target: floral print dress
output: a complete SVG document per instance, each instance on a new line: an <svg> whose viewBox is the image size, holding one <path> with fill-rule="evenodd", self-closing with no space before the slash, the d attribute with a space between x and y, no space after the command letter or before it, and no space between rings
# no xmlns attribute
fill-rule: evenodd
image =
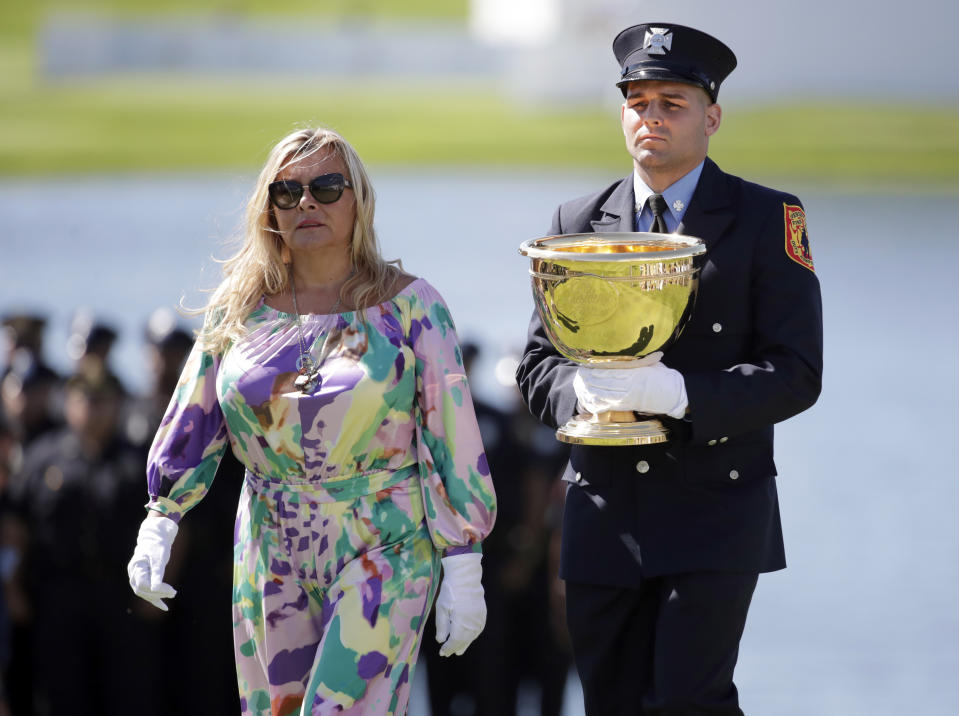
<svg viewBox="0 0 959 716"><path fill-rule="evenodd" d="M318 383L307 394L294 387L300 348L295 317L261 303L246 320L247 334L220 356L195 346L151 448L148 466L149 508L177 521L207 493L227 442L246 469L235 526L233 620L242 714L276 716L336 713L393 714L406 712L414 663L438 581L440 557L479 550L495 519L495 497L451 316L440 294L425 279L416 279L393 298L370 308L338 314L301 316L302 333L314 359L322 358Z"/></svg>

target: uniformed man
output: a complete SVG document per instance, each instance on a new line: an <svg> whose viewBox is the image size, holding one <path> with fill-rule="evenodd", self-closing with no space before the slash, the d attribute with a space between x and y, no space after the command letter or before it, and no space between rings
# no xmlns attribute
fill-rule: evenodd
<svg viewBox="0 0 959 716"><path fill-rule="evenodd" d="M0 343L3 347L2 367L0 371L0 412L5 413L21 445L26 447L42 434L59 426L60 416L54 407L61 378L46 362L43 355L43 336L47 320L42 316L26 313L5 314L0 321Z"/></svg>
<svg viewBox="0 0 959 716"><path fill-rule="evenodd" d="M719 40L695 29L658 21L627 28L612 43L621 70L622 128L635 171L596 193L560 205L554 216L549 234L603 231L669 231L703 238L707 249L694 315L679 340L656 362L643 368L622 370L579 367L556 354L535 314L517 380L531 411L550 426L562 425L579 410L630 410L658 415L671 431L668 443L644 447L573 446L564 479L569 483L564 520L561 575L566 581L568 623L588 714L742 714L732 676L757 574L785 567L773 458L773 425L811 407L821 390L822 350L821 298L808 243L804 210L798 198L727 175L707 157L709 140L720 128L722 112L716 101L721 83L737 64L733 52Z"/></svg>
<svg viewBox="0 0 959 716"><path fill-rule="evenodd" d="M146 393L128 400L124 419L126 436L133 443L147 450L157 430L178 382L181 370L193 344L193 337L186 328L178 324L176 314L170 309L162 307L151 313L144 331L144 346L148 376L148 387Z"/></svg>
<svg viewBox="0 0 959 716"><path fill-rule="evenodd" d="M30 540L20 568L33 613L32 644L35 705L38 713L90 715L171 713L155 695L144 699L162 666L158 622L131 596L125 575L126 547L136 534L138 512L143 501L142 476L146 466L143 454L119 436L117 419L124 390L113 374L77 373L66 381L64 401L65 428L46 433L25 450L21 470L11 479L11 499Z"/></svg>
<svg viewBox="0 0 959 716"><path fill-rule="evenodd" d="M97 319L89 309L81 308L75 314L71 322L70 333L67 342L67 356L73 361L75 374L89 374L93 379L105 372L112 372L110 365L110 355L118 337L116 330L106 323Z"/></svg>
<svg viewBox="0 0 959 716"><path fill-rule="evenodd" d="M189 524L181 525L168 573L175 574L178 593L176 610L164 616L164 664L170 668L166 677L177 681L179 688L166 696L168 712L183 716L233 716L240 711L230 620L211 619L232 596L232 562L233 529L236 511L236 494L223 486L242 482L244 469L228 446L217 470L214 487L192 515ZM193 337L186 327L179 324L175 311L161 306L150 314L144 332L148 386L147 393L128 401L124 432L129 441L143 450L144 459L178 381L183 365L193 345ZM142 474L138 493L142 502Z"/></svg>

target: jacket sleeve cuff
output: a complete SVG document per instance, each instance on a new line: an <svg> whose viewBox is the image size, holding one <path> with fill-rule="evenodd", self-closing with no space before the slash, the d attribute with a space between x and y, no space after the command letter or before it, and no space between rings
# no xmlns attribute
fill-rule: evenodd
<svg viewBox="0 0 959 716"><path fill-rule="evenodd" d="M182 511L180 505L174 501L164 497L152 497L145 507L149 510L157 512L168 517L178 524L182 517Z"/></svg>
<svg viewBox="0 0 959 716"><path fill-rule="evenodd" d="M469 545L449 547L443 550L442 556L447 557L462 554L475 553L482 554L482 542L477 542Z"/></svg>

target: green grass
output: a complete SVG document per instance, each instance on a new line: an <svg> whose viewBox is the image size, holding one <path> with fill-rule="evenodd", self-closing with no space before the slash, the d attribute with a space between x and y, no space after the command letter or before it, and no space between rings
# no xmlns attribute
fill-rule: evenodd
<svg viewBox="0 0 959 716"><path fill-rule="evenodd" d="M42 14L56 4L50 0L32 4L0 0L3 16L0 47L0 175L41 175L61 173L233 168L256 169L274 142L297 125L322 124L340 130L370 164L535 166L607 169L622 174L630 169L618 123L618 107L558 108L511 103L491 87L366 82L358 85L211 79L133 75L65 82L48 81L37 75L31 34ZM726 170L760 180L784 178L849 187L871 187L959 192L959 106L910 106L910 112L890 112L886 106L803 99L784 105L747 107L726 104L722 128L712 141L711 154ZM383 0L302 3L297 0L283 4L285 9L313 13L465 19L467 0L406 0L400 3ZM222 0L203 7L259 14L270 6L266 0ZM103 0L68 5L134 13L134 3ZM168 13L195 7L190 0L161 0L150 5L152 11Z"/></svg>
<svg viewBox="0 0 959 716"><path fill-rule="evenodd" d="M258 166L273 142L299 124L323 124L342 132L368 162L428 164L579 164L624 163L615 116L593 111L566 112L556 116L528 114L514 108L491 92L458 96L452 90L355 88L267 88L260 84L249 86L170 81L77 83L22 92L0 110L0 174L28 174L64 171L244 167Z"/></svg>
<svg viewBox="0 0 959 716"><path fill-rule="evenodd" d="M361 86L269 87L263 83L193 82L171 79L130 78L61 84L33 84L4 92L8 99L0 108L0 174L13 175L93 171L255 168L261 163L272 143L299 124L323 124L342 132L369 163L416 165L526 165L628 169L615 107L559 111L513 106L491 90L465 92L458 88ZM951 190L959 187L959 107L924 107L920 132L914 116L888 116L880 107L806 102L797 106L726 109L723 126L712 142L711 153L727 170L751 177L793 177L801 180L850 185L863 184Z"/></svg>
<svg viewBox="0 0 959 716"><path fill-rule="evenodd" d="M747 167L759 173L787 174L805 180L836 184L884 185L919 191L937 187L950 191L959 189L959 105L913 106L908 113L891 113L886 105L808 99L788 106L776 106L727 112L714 146L713 155L725 165Z"/></svg>

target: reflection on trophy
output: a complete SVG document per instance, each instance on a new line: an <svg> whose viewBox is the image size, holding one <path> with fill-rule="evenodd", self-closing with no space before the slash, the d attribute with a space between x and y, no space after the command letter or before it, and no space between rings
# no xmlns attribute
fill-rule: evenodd
<svg viewBox="0 0 959 716"><path fill-rule="evenodd" d="M624 232L558 235L529 240L520 245L520 253L529 257L534 301L548 338L560 354L580 364L621 368L638 367L645 356L667 349L680 335L692 313L706 249L701 239L675 234ZM613 411L596 414L578 414L557 431L557 439L568 443L598 445L641 445L667 441L667 430L658 419L638 419L633 411Z"/></svg>

